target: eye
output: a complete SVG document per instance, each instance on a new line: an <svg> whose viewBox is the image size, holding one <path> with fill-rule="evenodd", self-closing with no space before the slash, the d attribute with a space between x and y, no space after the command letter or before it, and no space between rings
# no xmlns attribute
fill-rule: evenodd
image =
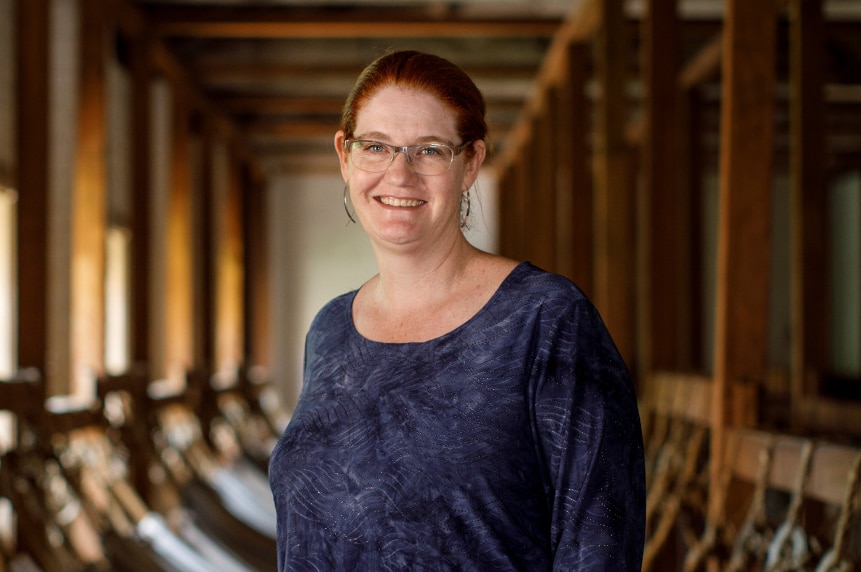
<svg viewBox="0 0 861 572"><path fill-rule="evenodd" d="M365 145L364 150L371 153L386 153L387 151L386 147L382 144L378 142L367 142Z"/></svg>
<svg viewBox="0 0 861 572"><path fill-rule="evenodd" d="M446 148L433 144L419 147L416 154L418 155L432 157L437 157L446 155Z"/></svg>

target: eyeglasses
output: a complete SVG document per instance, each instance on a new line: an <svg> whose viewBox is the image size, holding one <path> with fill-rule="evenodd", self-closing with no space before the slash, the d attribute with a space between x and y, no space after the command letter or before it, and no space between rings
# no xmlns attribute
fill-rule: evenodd
<svg viewBox="0 0 861 572"><path fill-rule="evenodd" d="M423 143L400 147L378 141L368 140L345 140L345 148L351 155L353 163L357 168L370 172L381 172L386 171L398 153L404 153L408 163L417 174L429 176L439 175L447 171L453 162L454 156L459 155L470 143L468 142L456 147L439 143Z"/></svg>

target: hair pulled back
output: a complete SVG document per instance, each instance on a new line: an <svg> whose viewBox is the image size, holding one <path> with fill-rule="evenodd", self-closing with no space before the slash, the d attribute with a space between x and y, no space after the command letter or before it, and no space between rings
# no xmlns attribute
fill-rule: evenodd
<svg viewBox="0 0 861 572"><path fill-rule="evenodd" d="M454 112L457 131L463 143L486 139L487 133L484 98L472 80L460 67L441 57L416 51L408 50L391 52L378 58L364 69L350 93L344 106L340 126L348 138L354 135L357 115L369 99L383 87L394 86L427 93L435 97Z"/></svg>

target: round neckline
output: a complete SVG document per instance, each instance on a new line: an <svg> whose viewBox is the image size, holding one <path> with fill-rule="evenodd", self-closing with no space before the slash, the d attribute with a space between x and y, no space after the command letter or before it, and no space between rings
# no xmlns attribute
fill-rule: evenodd
<svg viewBox="0 0 861 572"><path fill-rule="evenodd" d="M491 296L478 311L461 324L449 331L428 340L411 342L385 342L368 338L358 331L353 318L353 305L359 289L354 290L349 296L349 300L345 307L346 317L351 335L366 344L382 347L398 348L413 347L420 347L427 344L434 344L443 341L447 338L455 336L481 318L497 300L507 285L531 264L527 261L522 261L517 264L505 277Z"/></svg>

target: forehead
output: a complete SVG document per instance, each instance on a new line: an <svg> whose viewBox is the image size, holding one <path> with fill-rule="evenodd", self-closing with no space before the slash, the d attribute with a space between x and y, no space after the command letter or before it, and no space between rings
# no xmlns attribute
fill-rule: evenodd
<svg viewBox="0 0 861 572"><path fill-rule="evenodd" d="M364 137L371 134L399 139L395 143L411 142L416 139L435 138L456 143L457 135L455 115L449 107L427 92L393 86L383 87L369 98L358 112L356 119L355 137Z"/></svg>

